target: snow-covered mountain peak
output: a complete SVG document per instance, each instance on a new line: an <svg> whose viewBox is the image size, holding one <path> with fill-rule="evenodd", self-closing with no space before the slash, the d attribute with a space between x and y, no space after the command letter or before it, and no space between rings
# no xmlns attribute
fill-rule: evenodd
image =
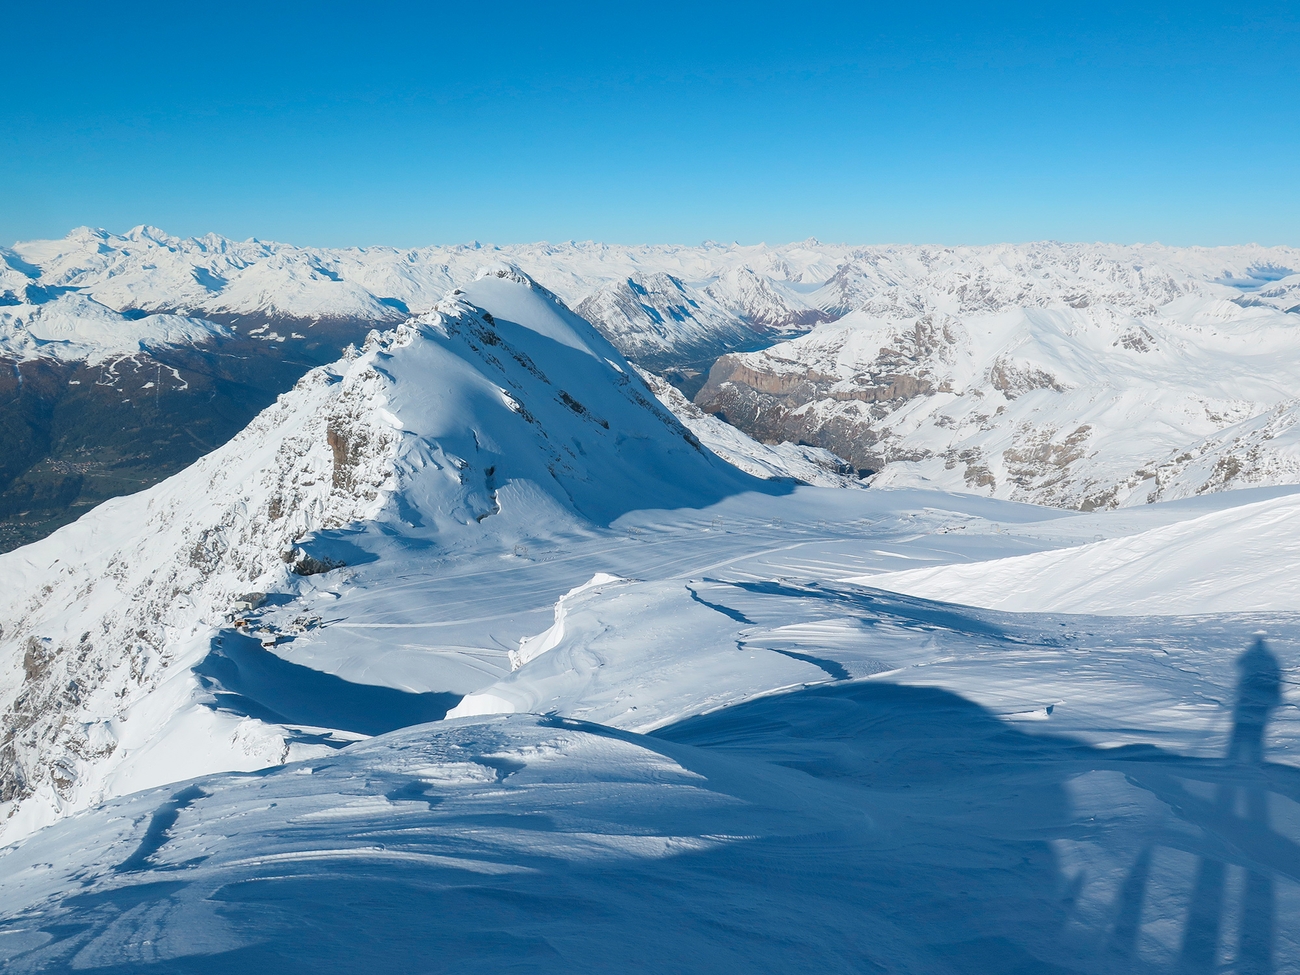
<svg viewBox="0 0 1300 975"><path fill-rule="evenodd" d="M7 344L13 357L105 357L139 351L138 320L154 327L145 343L201 341L218 333L192 324L200 319L233 324L244 344L319 363L352 336L436 309L450 289L496 317L525 324L601 361L612 358L572 309L626 356L695 394L716 360L720 371L702 405L764 441L817 444L881 474L881 483L928 483L1062 505L1110 505L1152 494L1135 489L1200 441L1300 396L1300 389L1275 360L1290 351L1293 313L1300 308L1300 251L1289 248L1035 243L966 247L919 245L852 247L807 241L784 245L623 246L590 242L327 249L208 237L183 239L143 226L121 236L82 228L62 240L16 243L0 265L0 304L40 303L39 318L77 324L86 299L131 319L112 326L90 315L52 342L29 328ZM1123 451L1104 431L1125 426L1120 414L1153 418L1140 451ZM1278 458L1252 467L1260 477L1277 477L1291 462ZM554 296L522 311L511 307L541 289ZM756 353L776 337L796 339ZM139 320L141 312L178 319Z"/></svg>
<svg viewBox="0 0 1300 975"><path fill-rule="evenodd" d="M584 352L596 358L611 361L610 356L621 359L620 355L589 323L574 313L553 293L539 284L516 265L509 263L500 263L479 268L474 281L463 288L463 295L476 305L496 315L537 332L573 349Z"/></svg>
<svg viewBox="0 0 1300 975"><path fill-rule="evenodd" d="M494 277L510 280L529 288L537 287L537 283L516 264L508 261L498 261L488 264L481 265L475 273L475 281L480 280L486 277Z"/></svg>
<svg viewBox="0 0 1300 975"><path fill-rule="evenodd" d="M234 439L181 473L139 494L111 501L43 540L0 558L0 612L4 618L0 702L5 708L0 801L19 811L18 831L117 791L219 767L257 767L283 760L291 749L273 728L212 710L193 668L204 659L229 607L242 593L293 591L300 576L368 558L367 538L403 537L424 554L494 546L508 553L520 541L607 525L629 510L703 507L744 490L775 491L714 456L664 407L619 353L548 291L514 275L493 273L393 331L372 333L361 349L310 373ZM207 744L193 755L178 753L173 742L195 738Z"/></svg>

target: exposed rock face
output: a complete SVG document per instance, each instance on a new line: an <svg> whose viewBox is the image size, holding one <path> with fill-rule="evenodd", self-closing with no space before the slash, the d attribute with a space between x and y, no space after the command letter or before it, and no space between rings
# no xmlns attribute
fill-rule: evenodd
<svg viewBox="0 0 1300 975"><path fill-rule="evenodd" d="M640 375L661 402L696 435L703 445L742 470L762 478L789 478L824 487L863 487L859 472L842 458L830 451L810 445L785 442L765 445L754 440L736 428L706 413L687 399L678 389L662 378L638 368Z"/></svg>
<svg viewBox="0 0 1300 975"><path fill-rule="evenodd" d="M10 578L2 644L23 646L20 671L0 678L7 699L0 741L0 804L13 804L41 792L55 806L78 800L81 770L112 754L118 748L117 716L158 686L178 648L222 614L236 594L266 587L290 571L281 554L310 532L351 523L378 504L391 476L396 433L375 410L384 382L368 356L346 370L316 369L224 447L197 462L182 478L165 481L144 495L107 502L95 519L70 525L30 552L29 559L53 558L49 583L36 593ZM143 498L148 521L118 523L116 539L103 537L114 507L138 511ZM91 622L91 630L67 632L68 618ZM3 573L22 572L14 554Z"/></svg>
<svg viewBox="0 0 1300 975"><path fill-rule="evenodd" d="M700 408L720 416L764 443L788 441L829 449L863 472L875 472L894 459L914 459L908 452L888 443L888 417L910 400L931 395L938 387L932 361L941 363L951 358L951 347L958 339L952 323L935 321L929 315L906 329L898 329L863 367L846 375L838 365L813 351L806 367L797 357L783 358L776 352L721 356L695 400ZM795 343L785 343L780 349L792 349Z"/></svg>

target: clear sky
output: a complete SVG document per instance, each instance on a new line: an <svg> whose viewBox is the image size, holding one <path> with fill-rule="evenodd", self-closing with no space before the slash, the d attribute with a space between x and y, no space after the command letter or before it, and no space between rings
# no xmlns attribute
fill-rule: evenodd
<svg viewBox="0 0 1300 975"><path fill-rule="evenodd" d="M183 236L208 232L330 246L587 239L622 242L785 241L813 236L833 241L971 243L1035 239L1300 244L1300 4L1097 3L954 4L626 2L296 3L99 3L12 4L4 12L6 91L0 111L0 241L58 236L83 223L119 231L146 222Z"/></svg>

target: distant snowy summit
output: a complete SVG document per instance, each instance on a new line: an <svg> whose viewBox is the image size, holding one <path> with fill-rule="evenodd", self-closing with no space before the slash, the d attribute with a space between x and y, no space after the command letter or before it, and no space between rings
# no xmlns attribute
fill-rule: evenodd
<svg viewBox="0 0 1300 975"><path fill-rule="evenodd" d="M42 356L103 361L166 345L203 344L231 334L264 343L269 355L287 355L334 327L390 326L432 309L446 292L470 283L486 260L512 261L589 321L624 355L693 395L696 406L769 445L791 443L833 452L877 484L927 486L1074 508L1105 508L1246 486L1297 482L1300 466L1293 429L1297 415L1296 326L1300 312L1300 251L1288 248L1035 243L976 247L826 245L815 240L785 245L628 246L584 243L323 249L217 237L182 239L143 226L121 236L81 228L63 240L22 243L0 253L0 352L16 360Z"/></svg>
<svg viewBox="0 0 1300 975"><path fill-rule="evenodd" d="M402 249L387 247L320 249L256 241L237 242L214 235L184 239L142 225L121 236L81 227L62 240L20 243L0 251L0 301L14 308L15 324L0 327L0 349L16 355L31 347L16 335L35 310L72 293L90 298L107 313L124 314L123 336L141 314L168 313L217 320L296 325L344 321L390 325L433 308L447 291L472 281L481 265L494 259L514 262L594 323L618 348L650 365L710 358L769 332L800 331L826 317L808 297L809 290L832 275L851 250L799 244L773 248L708 245L699 247L611 245L584 243L489 246L478 244ZM87 346L130 352L139 347L128 339L114 344L101 332L86 335Z"/></svg>

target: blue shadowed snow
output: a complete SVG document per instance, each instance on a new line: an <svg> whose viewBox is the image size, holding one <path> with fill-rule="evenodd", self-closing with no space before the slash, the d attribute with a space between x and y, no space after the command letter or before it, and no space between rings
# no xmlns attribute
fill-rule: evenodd
<svg viewBox="0 0 1300 975"><path fill-rule="evenodd" d="M368 735L381 734L408 726L438 720L461 699L461 695L445 693L411 693L389 687L351 682L324 672L293 663L263 648L256 639L227 631L213 640L213 649L194 671L205 678L214 695L214 707L277 724L334 729Z"/></svg>
<svg viewBox="0 0 1300 975"><path fill-rule="evenodd" d="M1300 847L1270 826L1262 809L1300 800L1300 769L1185 758L1152 747L1103 750L1065 736L1027 734L966 699L941 689L850 681L759 699L642 736L576 721L528 716L421 726L351 747L325 765L289 767L261 776L213 776L176 795L157 789L52 827L5 856L8 931L45 932L38 947L10 952L10 970L136 972L556 971L974 972L1211 971L1219 932L1238 932L1244 971L1291 970L1297 932L1288 908L1300 879ZM26 865L75 849L80 888L15 912L16 894L41 876ZM1091 848L1100 873L1085 877L1070 866L1073 851ZM1152 914L1179 918L1165 940L1150 935ZM1085 893L1099 881L1110 893L1100 908ZM1244 813L1221 798L1239 793L1253 797Z"/></svg>
<svg viewBox="0 0 1300 975"><path fill-rule="evenodd" d="M204 798L207 794L197 786L191 785L174 794L170 801L157 809L152 816L147 830L138 848L125 860L115 866L114 870L121 872L131 872L149 869L152 865L150 859L167 842L169 830L174 826L181 812L197 799Z"/></svg>

